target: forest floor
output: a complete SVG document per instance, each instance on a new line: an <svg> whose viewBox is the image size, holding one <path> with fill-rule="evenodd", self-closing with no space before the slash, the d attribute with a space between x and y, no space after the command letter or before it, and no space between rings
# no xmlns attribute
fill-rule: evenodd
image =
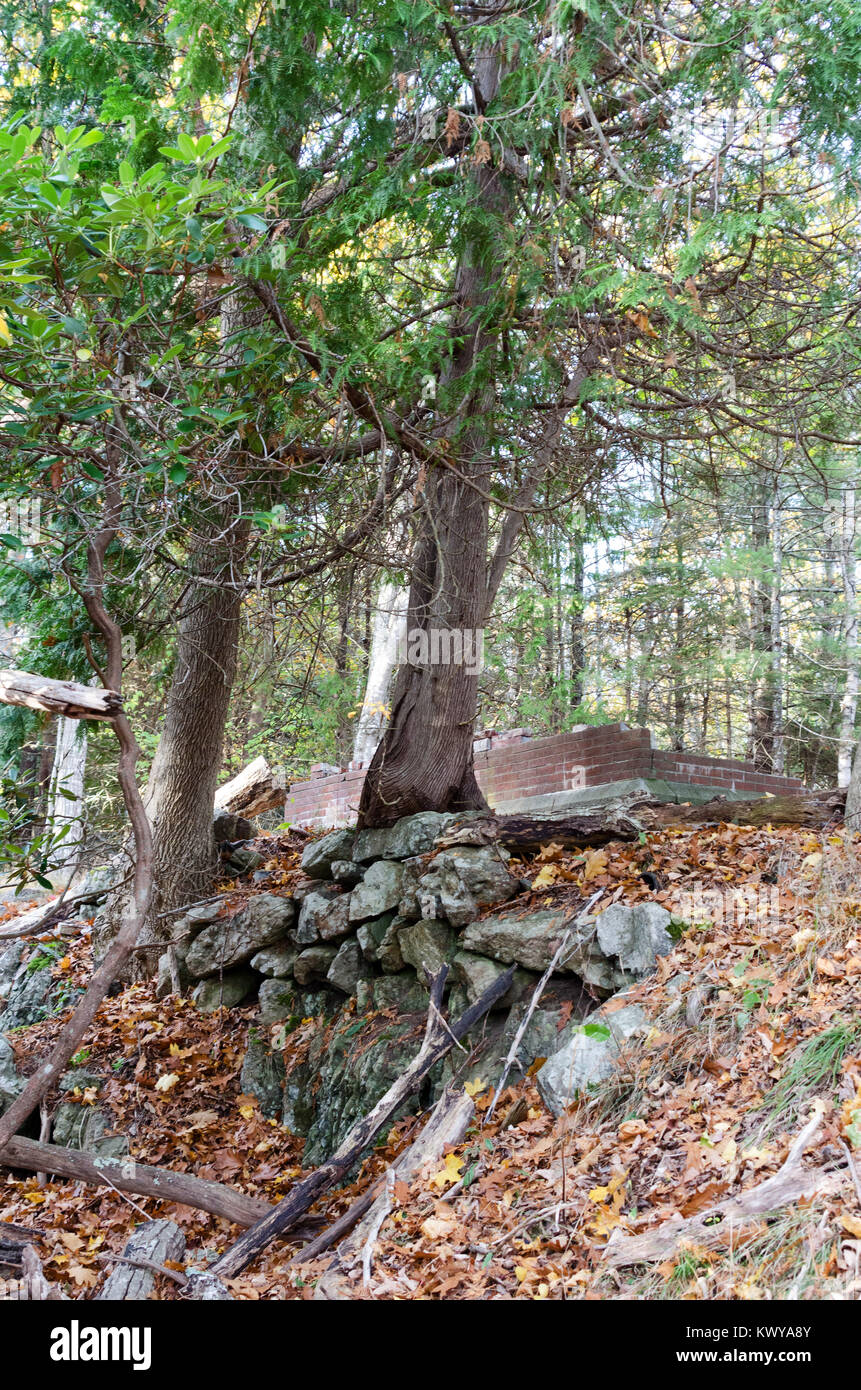
<svg viewBox="0 0 861 1390"><path fill-rule="evenodd" d="M717 889L731 907L688 929L634 996L652 1015L652 1031L627 1050L617 1078L557 1120L547 1111L531 1076L508 1087L487 1123L495 1076L473 1075L476 1121L463 1143L393 1193L394 1208L375 1241L368 1291L357 1273L357 1299L859 1299L861 1287L861 838L844 832L724 826L664 829L642 845L615 843L583 854L548 845L518 867L534 886L516 905L540 907L578 901L604 888L602 901L657 901L678 912L685 893ZM301 1145L240 1090L239 1071L254 1007L201 1015L186 998L156 999L152 986L132 985L106 1000L77 1060L111 1077L98 1096L141 1162L194 1172L275 1202L301 1174ZM34 1227L46 1275L76 1297L89 1298L140 1217L168 1217L184 1228L191 1262L225 1247L237 1233L224 1221L189 1208L63 1180L5 1171L0 1176L0 1219ZM817 1102L823 1121L806 1164L850 1165L841 1189L776 1211L700 1241L682 1240L659 1261L616 1269L606 1256L612 1233L635 1234L702 1213L775 1175ZM303 1242L276 1244L229 1285L238 1300L309 1298L328 1259L291 1264ZM352 1184L326 1197L316 1210L328 1225L376 1180L414 1135L418 1121L405 1118L385 1135ZM297 873L297 840L266 839L272 879L264 888L288 887ZM58 1017L13 1035L24 1071L33 1066L63 1022ZM709 990L701 1020L689 1027L673 981L681 974ZM83 983L90 968L88 942L81 938L52 969L74 983ZM159 1276L156 1298L182 1298L180 1286ZM309 1020L286 1040L293 1056L308 1040ZM662 886L653 892L639 875L646 866Z"/></svg>

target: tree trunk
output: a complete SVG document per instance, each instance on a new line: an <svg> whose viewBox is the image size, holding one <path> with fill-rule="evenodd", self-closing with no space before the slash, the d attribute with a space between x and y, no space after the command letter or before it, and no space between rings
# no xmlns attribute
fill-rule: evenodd
<svg viewBox="0 0 861 1390"><path fill-rule="evenodd" d="M49 805L46 820L47 833L52 837L66 831L51 852L50 858L53 867L60 869L76 860L80 852L84 833L83 795L87 753L87 733L84 721L61 716L57 722L55 750L51 779Z"/></svg>
<svg viewBox="0 0 861 1390"><path fill-rule="evenodd" d="M838 786L849 786L850 782L859 686L859 668L856 543L856 497L854 485L847 484L842 495L839 555L844 597L844 640L847 666L846 679L842 701L838 750Z"/></svg>
<svg viewBox="0 0 861 1390"><path fill-rule="evenodd" d="M845 821L847 828L854 830L861 828L861 741L856 746L852 767L851 776L846 796Z"/></svg>
<svg viewBox="0 0 861 1390"><path fill-rule="evenodd" d="M751 586L751 608L752 670L750 694L750 717L749 756L758 770L772 772L774 765L774 660L772 630L772 585L770 571L772 567L772 538L770 508L767 482L761 477L755 485L755 502L753 508L752 538L754 559Z"/></svg>
<svg viewBox="0 0 861 1390"><path fill-rule="evenodd" d="M152 914L139 944L164 943L170 933L158 925L156 915L205 896L211 889L216 863L212 819L229 701L236 668L242 589L242 570L248 534L247 522L230 516L227 507L219 507L219 520L209 544L202 542L191 562L196 573L188 587L179 624L176 661L167 702L163 730L150 773L145 800L154 831L154 857L156 890Z"/></svg>
<svg viewBox="0 0 861 1390"><path fill-rule="evenodd" d="M391 682L398 660L399 647L406 634L409 591L386 579L380 586L375 606L366 687L361 711L358 718L352 759L359 766L367 766L371 761L384 733Z"/></svg>
<svg viewBox="0 0 861 1390"><path fill-rule="evenodd" d="M440 382L439 409L448 412L439 424L439 463L429 467L420 506L407 620L407 657L397 677L388 729L371 762L360 801L359 825L388 825L405 815L424 810L460 810L486 807L473 769L473 728L477 707L478 675L488 592L488 494L493 465L485 446L484 418L492 407L495 332L487 324L487 308L504 278L504 220L511 196L501 169L489 163L470 166L477 223L474 237L467 236L455 283L457 307L451 328L452 356ZM494 99L501 75L499 49L478 55L475 79L482 109ZM457 442L458 472L448 463L448 440ZM489 229L489 223L500 228L495 236Z"/></svg>
<svg viewBox="0 0 861 1390"><path fill-rule="evenodd" d="M574 535L572 550L573 572L573 593L570 607L571 621L571 705L577 710L582 703L584 695L585 665L585 644L584 621L585 597L585 571L584 538L582 528L578 527Z"/></svg>

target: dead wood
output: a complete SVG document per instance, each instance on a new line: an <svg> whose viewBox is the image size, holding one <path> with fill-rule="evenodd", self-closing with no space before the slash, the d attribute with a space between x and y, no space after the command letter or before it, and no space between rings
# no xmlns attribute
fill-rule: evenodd
<svg viewBox="0 0 861 1390"><path fill-rule="evenodd" d="M264 757L260 756L248 765L226 784L217 790L214 803L216 811L225 810L237 815L252 817L274 809L283 808L286 795L286 783L283 776L271 768Z"/></svg>
<svg viewBox="0 0 861 1390"><path fill-rule="evenodd" d="M162 1270L165 1260L180 1261L185 1252L186 1242L184 1234L176 1224L168 1220L155 1220L146 1222L135 1230L126 1245L118 1267L109 1274L103 1286L95 1296L95 1301L119 1301L148 1299L154 1289L156 1272L167 1272Z"/></svg>
<svg viewBox="0 0 861 1390"><path fill-rule="evenodd" d="M0 1285L0 1301L68 1301L68 1296L57 1286L50 1283L45 1276L35 1246L27 1244L22 1248L20 1270L13 1278Z"/></svg>
<svg viewBox="0 0 861 1390"><path fill-rule="evenodd" d="M589 848L604 845L613 840L632 841L644 830L659 829L671 825L725 823L756 826L771 824L821 828L832 822L842 820L846 791L832 790L825 792L804 792L745 800L713 799L703 803L677 804L646 796L631 799L623 805L586 812L537 817L519 814L480 816L454 826L438 842L439 846L499 844L512 849L531 850L551 842L572 848Z"/></svg>
<svg viewBox="0 0 861 1390"><path fill-rule="evenodd" d="M756 1186L701 1213L686 1219L678 1217L640 1235L626 1236L614 1230L604 1252L604 1261L613 1268L660 1261L674 1254L682 1243L698 1247L713 1247L732 1243L734 1236L743 1228L757 1222L764 1216L785 1206L821 1194L837 1191L850 1181L849 1171L821 1167L806 1170L800 1167L803 1152L814 1140L822 1124L822 1112L817 1111L795 1140L783 1165L775 1175Z"/></svg>
<svg viewBox="0 0 861 1390"><path fill-rule="evenodd" d="M39 710L52 715L61 715L71 718L113 720L122 710L121 696L114 690L90 687L76 682L55 680L25 672L5 669L0 671L0 702Z"/></svg>
<svg viewBox="0 0 861 1390"><path fill-rule="evenodd" d="M220 1184L185 1173L141 1164L136 1161L102 1156L16 1136L8 1142L0 1157L2 1165L34 1171L42 1171L165 1201L181 1203L223 1218L234 1224L248 1228L273 1209L268 1203ZM0 1223L0 1237L5 1228Z"/></svg>

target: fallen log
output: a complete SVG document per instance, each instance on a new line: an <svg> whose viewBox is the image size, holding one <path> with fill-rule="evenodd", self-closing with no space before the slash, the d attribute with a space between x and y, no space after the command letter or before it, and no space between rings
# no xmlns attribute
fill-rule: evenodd
<svg viewBox="0 0 861 1390"><path fill-rule="evenodd" d="M849 1169L821 1168L805 1169L800 1166L803 1153L813 1143L823 1123L822 1111L818 1110L810 1119L792 1145L784 1163L775 1175L734 1198L730 1198L690 1218L677 1217L639 1235L624 1235L618 1228L613 1232L603 1253L604 1262L614 1268L661 1261L675 1253L682 1243L695 1247L708 1248L729 1244L740 1231L780 1208L818 1195L838 1191L851 1180Z"/></svg>
<svg viewBox="0 0 861 1390"><path fill-rule="evenodd" d="M107 689L87 686L76 682L56 680L25 672L5 669L0 671L0 702L39 710L52 715L63 715L69 718L112 720L122 711L122 699L117 692Z"/></svg>
<svg viewBox="0 0 861 1390"><path fill-rule="evenodd" d="M804 792L734 801L718 798L700 804L644 803L632 808L633 818L645 820L645 828L655 828L675 824L701 824L719 822L760 827L769 824L777 826L789 825L821 829L831 823L843 821L846 793L845 789L832 789L824 792Z"/></svg>
<svg viewBox="0 0 861 1390"><path fill-rule="evenodd" d="M541 817L513 814L481 817L455 826L437 841L437 847L444 848L466 845L486 845L499 844L512 849L538 849L541 845L554 841L566 847L579 848L597 847L615 839L635 840L642 828L636 819L638 808L636 804L622 811L600 810L575 814Z"/></svg>
<svg viewBox="0 0 861 1390"><path fill-rule="evenodd" d="M355 1297L349 1278L351 1270L357 1265L362 1264L364 1293L369 1293L369 1273L372 1248L391 1209L391 1192L395 1181L409 1182L426 1162L440 1158L444 1150L462 1140L474 1115L474 1103L466 1091L447 1089L439 1099L420 1135L388 1170L382 1182L382 1189L351 1235L341 1243L333 1259L316 1284L315 1300L341 1301Z"/></svg>
<svg viewBox="0 0 861 1390"><path fill-rule="evenodd" d="M0 1165L50 1173L165 1201L181 1203L223 1218L235 1225L251 1227L274 1208L270 1204L223 1185L185 1173L144 1165L134 1161L108 1157L14 1136L0 1153Z"/></svg>
<svg viewBox="0 0 861 1390"><path fill-rule="evenodd" d="M648 797L633 799L624 806L586 812L540 817L516 814L483 816L454 826L437 842L439 847L498 844L515 850L535 850L553 841L567 848L593 848L615 840L632 841L644 830L654 830L680 824L698 825L720 823L759 826L768 824L821 828L844 817L845 790L831 790L736 801L718 797L703 803L671 803Z"/></svg>
<svg viewBox="0 0 861 1390"><path fill-rule="evenodd" d="M284 776L271 768L264 757L260 756L248 765L232 779L217 790L214 805L216 811L223 810L247 817L252 817L274 809L283 808L286 795L286 781Z"/></svg>
<svg viewBox="0 0 861 1390"><path fill-rule="evenodd" d="M347 1173L384 1125L419 1086L426 1075L475 1025L510 988L514 973L513 966L497 978L471 1007L453 1024L446 1023L441 1014L441 1004L448 967L444 965L432 980L427 1026L421 1049L411 1063L371 1111L354 1125L332 1156L293 1188L271 1212L243 1235L213 1264L210 1272L220 1278L231 1278L247 1265L273 1240L290 1230L326 1189Z"/></svg>

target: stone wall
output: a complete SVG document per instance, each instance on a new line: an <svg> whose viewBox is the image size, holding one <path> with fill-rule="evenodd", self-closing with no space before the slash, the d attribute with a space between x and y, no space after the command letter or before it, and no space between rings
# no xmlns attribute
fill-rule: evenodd
<svg viewBox="0 0 861 1390"><path fill-rule="evenodd" d="M653 748L650 730L617 724L581 727L556 735L532 739L524 729L479 737L474 746L477 779L491 806L504 812L519 809L533 798L573 793L610 783L640 779L713 788L716 794L778 795L802 790L800 779L764 774L747 762L695 753L666 751ZM291 824L313 826L345 825L355 821L365 773L363 767L334 771L323 765L306 780L290 785L284 815Z"/></svg>

